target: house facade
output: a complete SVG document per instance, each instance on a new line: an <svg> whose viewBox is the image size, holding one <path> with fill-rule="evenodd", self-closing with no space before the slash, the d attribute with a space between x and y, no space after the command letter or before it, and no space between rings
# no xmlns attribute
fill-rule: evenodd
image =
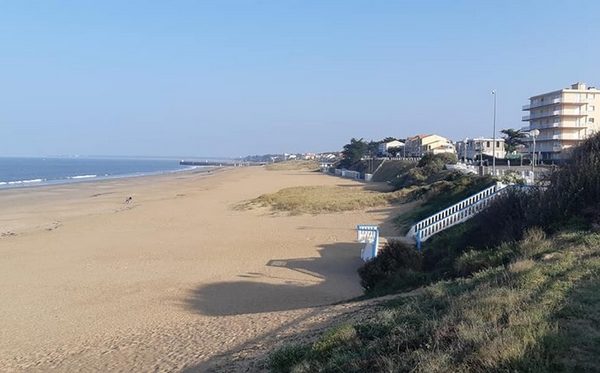
<svg viewBox="0 0 600 373"><path fill-rule="evenodd" d="M494 148L494 138L485 138L481 137L479 138L467 138L456 143L457 158L471 160L478 159L482 155L491 157L495 155L496 158L506 158L505 142L503 138L495 138L496 143Z"/></svg>
<svg viewBox="0 0 600 373"><path fill-rule="evenodd" d="M389 149L398 148L403 148L405 144L403 142L396 140L395 140L387 142L383 142L378 145L378 153L382 155L388 155L388 151Z"/></svg>
<svg viewBox="0 0 600 373"><path fill-rule="evenodd" d="M406 139L405 147L406 155L412 157L421 157L426 154L456 153L455 147L450 140L438 135L417 135Z"/></svg>
<svg viewBox="0 0 600 373"><path fill-rule="evenodd" d="M543 160L561 160L568 159L572 148L600 129L600 90L593 87L588 87L583 83L575 83L568 88L540 94L530 97L528 105L524 105L522 109L529 113L521 119L529 124L522 129L526 131L539 130L539 135L535 138L536 144L535 152ZM528 137L525 151L530 154L533 152L533 139Z"/></svg>

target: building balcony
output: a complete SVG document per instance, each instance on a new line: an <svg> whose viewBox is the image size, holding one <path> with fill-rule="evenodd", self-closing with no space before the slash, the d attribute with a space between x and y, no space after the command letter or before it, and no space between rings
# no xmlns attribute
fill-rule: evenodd
<svg viewBox="0 0 600 373"><path fill-rule="evenodd" d="M562 128L570 128L581 129L587 127L586 125L578 125L577 123L563 122L555 122L557 123L537 124L532 124L527 128L524 130L527 131L534 129L543 130L543 129Z"/></svg>
<svg viewBox="0 0 600 373"><path fill-rule="evenodd" d="M524 105L522 106L522 110L526 111L531 109L540 107L553 105L559 103L561 103L561 98L556 98L547 100L540 102L531 103L528 105Z"/></svg>
<svg viewBox="0 0 600 373"><path fill-rule="evenodd" d="M537 113L526 115L522 117L522 121L528 121L536 119L552 117L560 116L569 117L569 116L574 117L580 117L588 115L591 112L582 110L580 111L576 111L565 109L558 109L541 113Z"/></svg>
<svg viewBox="0 0 600 373"><path fill-rule="evenodd" d="M567 104L582 105L588 102L587 98L558 97L553 99L545 100L542 102L531 103L527 105L523 105L522 108L523 111L527 111L533 109L541 107L549 106L557 104Z"/></svg>
<svg viewBox="0 0 600 373"><path fill-rule="evenodd" d="M578 141L583 139L577 134L556 134L558 135L540 136L535 140L538 141L546 141L565 140Z"/></svg>
<svg viewBox="0 0 600 373"><path fill-rule="evenodd" d="M569 147L567 147L559 145L554 145L542 142L543 143L536 144L535 152L537 153L556 152L560 152ZM533 150L533 149L532 145L525 150L524 154L531 154Z"/></svg>

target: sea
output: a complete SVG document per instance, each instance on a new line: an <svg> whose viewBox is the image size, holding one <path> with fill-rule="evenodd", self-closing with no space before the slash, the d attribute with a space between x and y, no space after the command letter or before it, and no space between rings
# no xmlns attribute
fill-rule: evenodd
<svg viewBox="0 0 600 373"><path fill-rule="evenodd" d="M179 164L179 160L171 159L127 158L98 158L80 157L34 158L0 157L0 189L25 187L80 182L94 180L153 175L176 172L194 169L199 166L183 166Z"/></svg>

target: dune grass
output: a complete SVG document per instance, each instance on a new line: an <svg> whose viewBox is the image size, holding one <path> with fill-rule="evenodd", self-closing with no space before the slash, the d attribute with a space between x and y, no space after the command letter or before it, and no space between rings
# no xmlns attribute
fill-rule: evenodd
<svg viewBox="0 0 600 373"><path fill-rule="evenodd" d="M508 260L498 260L492 251L465 254L459 265L463 266L474 265L475 269L491 255L490 263L505 263L474 272L471 277L439 282L424 288L419 294L408 298L399 298L384 305L374 317L358 323L342 325L327 331L314 343L285 348L272 354L269 363L272 370L278 372L390 372L417 371L421 372L556 371L600 371L600 294L597 290L600 283L600 234L587 232L564 232L547 239L541 234L533 232L507 250Z"/></svg>
<svg viewBox="0 0 600 373"><path fill-rule="evenodd" d="M464 199L494 184L494 180L488 177L480 177L468 175L461 175L455 174L448 180L440 180L424 186L414 187L411 196L414 198L421 198L424 202L422 205L395 218L395 222L398 227L403 233L407 231L411 225Z"/></svg>
<svg viewBox="0 0 600 373"><path fill-rule="evenodd" d="M397 176L405 172L409 169L416 166L416 162L412 161L396 160L386 160L383 165L379 168L377 172L373 174L373 181L378 182L390 182L396 180Z"/></svg>
<svg viewBox="0 0 600 373"><path fill-rule="evenodd" d="M357 210L372 207L377 207L402 202L406 196L407 191L383 192L367 190L361 185L355 186L301 186L282 189L274 193L262 195L255 199L245 202L237 207L245 209L256 207L268 207L276 211L298 214L306 213L311 214Z"/></svg>
<svg viewBox="0 0 600 373"><path fill-rule="evenodd" d="M319 163L314 160L291 160L287 161L269 164L265 166L265 169L272 171L282 171L303 170L307 170L314 171L319 170Z"/></svg>

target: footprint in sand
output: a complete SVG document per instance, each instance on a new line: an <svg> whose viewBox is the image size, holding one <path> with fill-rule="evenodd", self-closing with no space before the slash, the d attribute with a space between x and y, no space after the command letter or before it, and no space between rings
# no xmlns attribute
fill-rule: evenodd
<svg viewBox="0 0 600 373"><path fill-rule="evenodd" d="M62 227L62 223L58 221L54 222L50 225L51 226L44 228L48 231L52 231L58 229L61 225Z"/></svg>

